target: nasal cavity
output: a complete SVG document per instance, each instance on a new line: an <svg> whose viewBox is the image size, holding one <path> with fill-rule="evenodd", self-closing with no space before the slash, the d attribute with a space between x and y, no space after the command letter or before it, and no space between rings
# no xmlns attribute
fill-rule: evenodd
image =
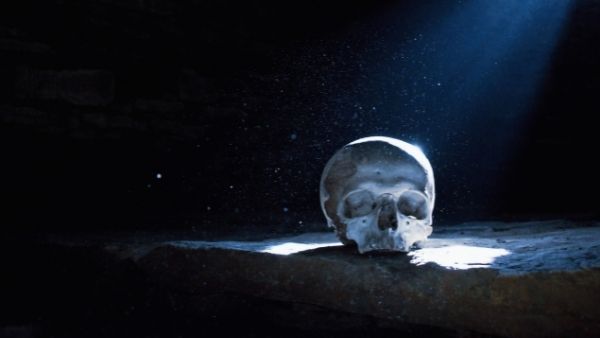
<svg viewBox="0 0 600 338"><path fill-rule="evenodd" d="M380 230L385 230L389 228L394 230L398 227L398 222L395 202L392 195L384 195L381 201L381 205L378 217L378 226Z"/></svg>

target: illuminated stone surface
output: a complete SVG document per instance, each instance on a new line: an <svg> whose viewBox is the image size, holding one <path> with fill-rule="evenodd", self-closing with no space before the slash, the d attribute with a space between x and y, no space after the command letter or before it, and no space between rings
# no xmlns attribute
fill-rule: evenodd
<svg viewBox="0 0 600 338"><path fill-rule="evenodd" d="M410 256L404 253L384 253L359 255L353 247L333 246L313 249L320 245L333 245L336 239L332 234L307 234L296 237L252 242L234 241L223 242L181 241L135 246L111 245L105 249L121 258L133 258L139 268L165 286L178 288L199 297L217 297L231 293L293 304L309 304L334 311L371 316L389 326L410 324L502 336L529 337L540 336L592 336L600 334L600 311L597 302L600 291L600 227L569 227L565 221L543 223L480 223L437 229L423 249L412 252ZM285 248L295 250L310 249L290 254ZM446 267L431 263L437 261ZM279 254L269 254L269 249Z"/></svg>
<svg viewBox="0 0 600 338"><path fill-rule="evenodd" d="M306 234L284 238L254 237L253 241L199 241L189 234L137 234L121 237L111 234L101 237L43 239L42 245L31 247L23 257L32 259L11 266L11 259L20 248L9 249L5 254L8 284L3 298L13 312L19 309L35 309L35 316L28 328L43 335L70 336L90 336L89 327L100 328L95 336L118 336L131 331L140 335L193 337L218 330L225 335L276 337L304 337L308 336L351 337L403 335L449 337L596 337L600 335L600 309L597 305L600 292L600 227L591 223L575 225L570 221L529 223L476 223L437 228L423 247L408 254L398 252L358 254L356 248L340 245L333 233Z"/></svg>

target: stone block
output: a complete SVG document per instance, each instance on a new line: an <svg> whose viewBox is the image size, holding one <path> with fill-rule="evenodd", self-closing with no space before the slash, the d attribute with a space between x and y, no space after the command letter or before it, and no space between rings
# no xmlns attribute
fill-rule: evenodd
<svg viewBox="0 0 600 338"><path fill-rule="evenodd" d="M74 105L83 106L104 106L113 102L115 93L115 85L114 76L111 72L100 70L38 70L26 68L22 68L17 71L16 78L15 91L17 98L25 100L51 100L67 102Z"/></svg>

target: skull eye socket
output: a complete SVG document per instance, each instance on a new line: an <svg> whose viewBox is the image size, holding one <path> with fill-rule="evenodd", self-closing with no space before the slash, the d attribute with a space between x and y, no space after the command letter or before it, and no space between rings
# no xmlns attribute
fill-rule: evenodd
<svg viewBox="0 0 600 338"><path fill-rule="evenodd" d="M344 208L343 213L345 217L350 218L358 217L367 215L375 209L376 205L375 199L372 193L366 190L357 190L359 191L354 191L347 195L345 199L343 204Z"/></svg>
<svg viewBox="0 0 600 338"><path fill-rule="evenodd" d="M424 219L428 216L429 208L427 199L425 195L417 191L412 190L404 192L399 198L398 201L398 209L400 213L409 217L413 217L420 220Z"/></svg>

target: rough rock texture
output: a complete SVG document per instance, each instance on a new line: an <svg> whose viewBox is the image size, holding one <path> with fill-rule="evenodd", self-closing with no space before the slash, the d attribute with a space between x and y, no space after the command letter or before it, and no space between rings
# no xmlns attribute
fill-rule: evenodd
<svg viewBox="0 0 600 338"><path fill-rule="evenodd" d="M398 253L359 255L353 247L335 246L333 234L307 234L295 237L252 241L194 241L139 237L135 240L101 241L102 254L122 262L130 262L160 289L171 290L170 302L199 318L219 318L225 323L235 320L241 306L252 312L258 298L262 316L279 318L276 325L286 328L312 326L312 330L342 330L354 327L372 327L406 331L407 324L413 334L425 330L446 336L483 335L510 337L591 337L600 335L600 312L597 303L600 286L600 227L584 223L576 227L569 222L556 221L543 223L476 223L447 228L437 228L431 239L409 255ZM504 250L504 255L485 263L476 257L461 258L454 249L465 248ZM291 247L297 250L311 249L288 255L271 254L276 247ZM442 257L441 264L450 261L447 256L455 254L457 264L441 266L433 262ZM426 256L421 253L435 249L442 250L443 255ZM472 255L478 255L479 251L466 251Z"/></svg>
<svg viewBox="0 0 600 338"><path fill-rule="evenodd" d="M92 106L100 106L110 104L114 98L114 77L112 73L106 71L90 70L68 71L42 71L23 68L17 71L18 74L15 89L17 97L21 99L38 100L62 100L75 105Z"/></svg>

